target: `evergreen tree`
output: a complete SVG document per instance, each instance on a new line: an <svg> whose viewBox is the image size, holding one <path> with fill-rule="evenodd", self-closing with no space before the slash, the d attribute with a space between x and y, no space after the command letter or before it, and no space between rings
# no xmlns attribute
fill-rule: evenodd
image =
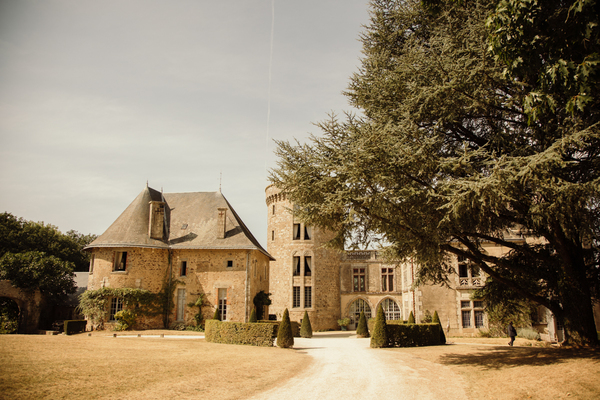
<svg viewBox="0 0 600 400"><path fill-rule="evenodd" d="M432 319L432 323L436 323L439 325L440 333L440 342L441 344L445 344L446 343L446 339L445 334L438 315L437 311L435 311Z"/></svg>
<svg viewBox="0 0 600 400"><path fill-rule="evenodd" d="M500 285L514 297L531 300L550 309L565 328L567 337L576 344L598 344L591 299L600 297L600 184L600 104L599 23L594 0L557 1L497 0L450 1L440 0L379 0L371 2L371 21L362 36L364 54L360 70L352 76L347 94L352 105L361 111L360 117L350 114L343 119L334 116L319 124L323 137L312 136L309 144L277 142L278 165L269 178L297 207L297 216L311 226L324 227L339 234L330 244L363 245L376 239L390 244L388 254L398 262L412 256L417 266L417 282L441 283L447 281L457 257L465 258L488 275L487 285ZM503 255L489 254L480 244L487 241L511 250Z"/></svg>
<svg viewBox="0 0 600 400"><path fill-rule="evenodd" d="M311 323L308 314L306 310L305 312L302 321L300 332L300 336L304 338L312 338L313 334Z"/></svg>
<svg viewBox="0 0 600 400"><path fill-rule="evenodd" d="M376 316L375 325L371 336L370 347L375 348L381 348L387 346L387 335L385 314L381 305L379 305Z"/></svg>
<svg viewBox="0 0 600 400"><path fill-rule="evenodd" d="M415 318L413 313L411 310L407 323L410 324L415 324Z"/></svg>
<svg viewBox="0 0 600 400"><path fill-rule="evenodd" d="M253 308L250 316L249 321L251 323L255 323L257 322L256 309Z"/></svg>
<svg viewBox="0 0 600 400"><path fill-rule="evenodd" d="M281 322L280 322L277 335L277 346L283 348L290 348L294 346L294 341L289 315L287 307L284 311Z"/></svg>
<svg viewBox="0 0 600 400"><path fill-rule="evenodd" d="M361 311L356 331L357 336L360 337L364 338L369 337L369 333L367 321L365 315L363 311Z"/></svg>
<svg viewBox="0 0 600 400"><path fill-rule="evenodd" d="M212 319L215 320L219 320L221 319L219 309L217 306L215 309L215 311Z"/></svg>

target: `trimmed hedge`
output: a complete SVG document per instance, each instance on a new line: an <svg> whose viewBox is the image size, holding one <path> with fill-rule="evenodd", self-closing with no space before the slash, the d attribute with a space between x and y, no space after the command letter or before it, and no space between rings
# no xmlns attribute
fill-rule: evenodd
<svg viewBox="0 0 600 400"><path fill-rule="evenodd" d="M387 347L406 347L441 345L440 334L440 330L441 328L439 324L429 323L427 324L414 324L388 325L387 330L388 342Z"/></svg>
<svg viewBox="0 0 600 400"><path fill-rule="evenodd" d="M290 321L292 332L293 337L301 337L300 335L300 331L301 327L300 323L296 321ZM272 324L277 326L277 328L275 332L275 335L277 335L278 328L281 321L264 320L260 320L259 323L265 323Z"/></svg>
<svg viewBox="0 0 600 400"><path fill-rule="evenodd" d="M407 324L407 321L403 320L386 320L386 324L389 325L398 325ZM369 331L370 332L372 332L374 328L375 324L375 319L368 319L367 323Z"/></svg>
<svg viewBox="0 0 600 400"><path fill-rule="evenodd" d="M87 320L65 320L64 323L64 333L67 335L72 335L70 334L85 332L87 324Z"/></svg>
<svg viewBox="0 0 600 400"><path fill-rule="evenodd" d="M277 334L277 328L275 324L259 323L242 323L212 320L207 320L205 327L205 340L208 342L231 344L251 345L255 346L272 347Z"/></svg>

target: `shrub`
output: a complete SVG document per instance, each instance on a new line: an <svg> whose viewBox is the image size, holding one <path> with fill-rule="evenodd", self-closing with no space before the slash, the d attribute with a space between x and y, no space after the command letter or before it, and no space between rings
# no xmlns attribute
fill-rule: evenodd
<svg viewBox="0 0 600 400"><path fill-rule="evenodd" d="M363 311L361 311L358 324L357 326L356 333L358 336L364 338L369 337L369 332L367 324L366 318Z"/></svg>
<svg viewBox="0 0 600 400"><path fill-rule="evenodd" d="M250 316L249 321L251 323L256 323L257 321L256 309L253 309Z"/></svg>
<svg viewBox="0 0 600 400"><path fill-rule="evenodd" d="M296 321L290 321L290 323L292 331L292 336L295 337L300 337L300 331L301 327L299 323ZM257 322L262 323L268 323L276 326L275 334L276 333L277 334L281 321L263 320Z"/></svg>
<svg viewBox="0 0 600 400"><path fill-rule="evenodd" d="M129 310L122 310L116 313L115 313L114 317L117 322L114 328L115 331L122 331L132 329L136 319L136 314Z"/></svg>
<svg viewBox="0 0 600 400"><path fill-rule="evenodd" d="M279 328L277 334L277 346L284 348L289 348L293 347L294 341L290 322L288 309L286 308L284 311L281 323L279 324Z"/></svg>
<svg viewBox="0 0 600 400"><path fill-rule="evenodd" d="M408 322L406 323L411 324L415 324L415 318L413 313L411 310L408 320Z"/></svg>
<svg viewBox="0 0 600 400"><path fill-rule="evenodd" d="M383 309L381 305L379 305L376 316L374 329L373 329L370 343L370 347L377 348L386 347L388 341L385 316Z"/></svg>
<svg viewBox="0 0 600 400"><path fill-rule="evenodd" d="M217 308L216 306L214 314L212 319L214 320L218 320L220 321L221 317L220 319L220 314L218 306Z"/></svg>
<svg viewBox="0 0 600 400"><path fill-rule="evenodd" d="M265 306L267 306L271 305L272 301L270 299L270 293L266 293L262 290L255 295L253 301L257 314L257 320L259 320L263 319L263 311Z"/></svg>
<svg viewBox="0 0 600 400"><path fill-rule="evenodd" d="M76 333L85 332L87 324L87 320L65 320L64 323L64 332L66 335L70 335Z"/></svg>
<svg viewBox="0 0 600 400"><path fill-rule="evenodd" d="M264 346L268 347L272 346L275 338L275 333L276 325L265 323L241 323L213 320L208 320L206 323L205 340L209 342L229 344L236 344L260 346Z"/></svg>
<svg viewBox="0 0 600 400"><path fill-rule="evenodd" d="M519 328L517 332L517 336L525 339L534 340L541 340L541 338L539 332L533 329L529 328Z"/></svg>
<svg viewBox="0 0 600 400"><path fill-rule="evenodd" d="M338 319L337 324L342 328L346 328L350 323L350 319L346 317L344 318Z"/></svg>
<svg viewBox="0 0 600 400"><path fill-rule="evenodd" d="M437 345L441 344L440 340L441 336L440 334L441 328L440 324L429 323L427 324L405 324L387 325L387 342L385 347L405 347L424 346Z"/></svg>
<svg viewBox="0 0 600 400"><path fill-rule="evenodd" d="M313 335L312 328L309 317L307 311L305 311L302 321L301 327L300 330L300 336L304 338L312 338Z"/></svg>
<svg viewBox="0 0 600 400"><path fill-rule="evenodd" d="M436 323L439 325L440 329L440 343L442 344L446 344L446 339L445 334L438 315L437 311L434 311L434 314L432 318L432 323Z"/></svg>

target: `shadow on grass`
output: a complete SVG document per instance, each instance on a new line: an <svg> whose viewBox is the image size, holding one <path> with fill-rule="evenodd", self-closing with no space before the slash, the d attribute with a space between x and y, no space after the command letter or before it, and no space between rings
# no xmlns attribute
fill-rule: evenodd
<svg viewBox="0 0 600 400"><path fill-rule="evenodd" d="M557 349L539 348L532 348L497 347L466 354L450 353L441 355L438 362L445 365L459 365L478 366L483 369L490 370L518 366L539 366L553 364L559 364L571 360L583 360L583 359L600 361L600 349L595 349L561 348Z"/></svg>

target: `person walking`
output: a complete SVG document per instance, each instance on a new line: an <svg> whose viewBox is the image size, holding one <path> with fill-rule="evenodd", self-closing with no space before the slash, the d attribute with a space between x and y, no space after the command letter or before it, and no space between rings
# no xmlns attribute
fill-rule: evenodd
<svg viewBox="0 0 600 400"><path fill-rule="evenodd" d="M517 335L516 329L513 327L512 322L509 322L507 329L508 336L509 336L511 340L508 344L509 346L513 346L513 344Z"/></svg>

